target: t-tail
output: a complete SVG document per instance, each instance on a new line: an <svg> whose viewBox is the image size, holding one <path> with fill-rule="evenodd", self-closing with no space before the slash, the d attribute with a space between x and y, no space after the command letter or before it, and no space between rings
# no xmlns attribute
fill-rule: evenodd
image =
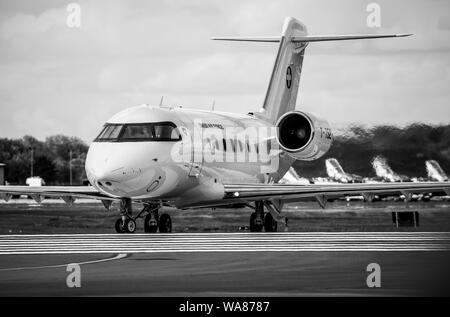
<svg viewBox="0 0 450 317"><path fill-rule="evenodd" d="M448 177L437 161L433 160L429 160L425 162L429 180L434 181L442 182L446 181L450 181Z"/></svg>
<svg viewBox="0 0 450 317"><path fill-rule="evenodd" d="M408 36L412 34L353 35L319 36L312 36L308 35L306 26L295 18L289 17L285 19L281 36L275 37L221 37L211 38L214 40L237 41L258 42L270 42L279 43L279 47L263 106L262 113L268 120L274 123L284 114L295 109L305 49L309 43L314 42L367 39L379 38L400 37Z"/></svg>

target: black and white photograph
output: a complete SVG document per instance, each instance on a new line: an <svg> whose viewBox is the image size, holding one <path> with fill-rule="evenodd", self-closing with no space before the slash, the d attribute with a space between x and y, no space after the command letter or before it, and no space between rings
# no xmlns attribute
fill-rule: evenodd
<svg viewBox="0 0 450 317"><path fill-rule="evenodd" d="M450 4L449 0L415 0L251 0L235 1L213 0L0 0L0 297L147 297L150 305L174 313L192 313L209 316L236 313L277 313L283 298L292 304L299 297L446 297L450 295Z"/></svg>

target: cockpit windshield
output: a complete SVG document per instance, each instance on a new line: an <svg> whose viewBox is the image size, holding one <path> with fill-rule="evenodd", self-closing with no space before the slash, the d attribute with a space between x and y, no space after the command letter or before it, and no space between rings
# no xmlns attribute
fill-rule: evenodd
<svg viewBox="0 0 450 317"><path fill-rule="evenodd" d="M154 138L153 127L150 125L146 125L142 124L144 125L130 125L124 126L123 131L121 137L121 139L152 139Z"/></svg>
<svg viewBox="0 0 450 317"><path fill-rule="evenodd" d="M95 140L95 142L123 142L156 141L177 141L181 140L181 135L175 124L171 122L159 122L157 123L122 124L106 124L103 129Z"/></svg>

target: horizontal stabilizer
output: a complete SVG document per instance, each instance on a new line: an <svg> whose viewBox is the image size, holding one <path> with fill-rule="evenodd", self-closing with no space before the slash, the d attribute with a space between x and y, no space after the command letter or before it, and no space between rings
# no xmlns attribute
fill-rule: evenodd
<svg viewBox="0 0 450 317"><path fill-rule="evenodd" d="M348 40L369 39L382 38L405 37L413 35L411 34L357 34L355 35L338 35L336 36L332 35L326 36L328 35L320 36L311 36L293 37L292 40L294 42L312 42L335 41Z"/></svg>
<svg viewBox="0 0 450 317"><path fill-rule="evenodd" d="M333 41L350 40L369 39L382 38L405 37L413 35L411 34L356 34L352 35L332 35L310 36L295 36L291 38L291 41L295 43L304 42L316 42ZM269 37L215 37L211 38L212 40L229 41L257 42L267 42L276 43L280 42L281 37L277 36L271 36Z"/></svg>
<svg viewBox="0 0 450 317"><path fill-rule="evenodd" d="M276 43L280 42L280 36L272 36L270 37L215 37L211 38L211 40L228 41L234 41L253 42L271 42Z"/></svg>

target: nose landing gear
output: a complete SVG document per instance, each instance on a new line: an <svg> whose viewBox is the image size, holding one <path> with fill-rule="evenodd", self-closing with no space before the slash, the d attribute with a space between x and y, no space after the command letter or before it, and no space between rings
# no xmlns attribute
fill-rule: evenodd
<svg viewBox="0 0 450 317"><path fill-rule="evenodd" d="M144 218L144 232L149 233L156 233L159 228L159 232L164 233L172 233L172 223L170 215L166 214L159 216L159 212L160 204L145 204L143 209L136 217L132 217L132 210L131 199L127 198L123 198L120 204L121 218L117 219L115 225L115 229L117 233L134 233L136 230L136 219L140 218L142 214L146 213L147 214Z"/></svg>
<svg viewBox="0 0 450 317"><path fill-rule="evenodd" d="M115 224L115 228L117 233L134 233L136 230L136 222L132 219L130 218L123 221L122 218L118 218Z"/></svg>
<svg viewBox="0 0 450 317"><path fill-rule="evenodd" d="M123 198L120 203L120 206L121 218L117 219L117 220L115 224L115 229L117 233L134 233L136 230L136 224L135 219L132 218L132 204L131 199L127 198Z"/></svg>

